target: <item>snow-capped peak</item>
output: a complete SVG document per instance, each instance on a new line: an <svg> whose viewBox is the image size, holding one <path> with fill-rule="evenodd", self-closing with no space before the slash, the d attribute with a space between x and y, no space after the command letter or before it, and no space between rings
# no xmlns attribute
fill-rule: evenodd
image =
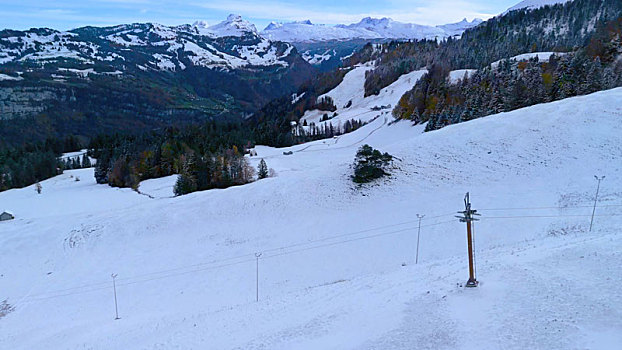
<svg viewBox="0 0 622 350"><path fill-rule="evenodd" d="M377 27L381 27L386 28L390 26L392 22L395 22L390 18L385 17L380 19L369 17L367 17L362 19L359 23L350 26L364 27L364 28L372 30Z"/></svg>
<svg viewBox="0 0 622 350"><path fill-rule="evenodd" d="M441 28L447 32L448 36L458 36L462 34L466 30L477 26L483 22L483 20L478 18L473 19L470 23L465 17L462 21L456 23L446 24L437 27Z"/></svg>
<svg viewBox="0 0 622 350"><path fill-rule="evenodd" d="M232 36L243 36L249 34L259 34L255 26L255 25L243 19L240 15L234 14L230 14L225 21L215 25L209 27L209 30L215 35L219 37Z"/></svg>
<svg viewBox="0 0 622 350"><path fill-rule="evenodd" d="M264 30L265 31L274 30L282 27L283 25L282 23L273 21L269 23Z"/></svg>
<svg viewBox="0 0 622 350"><path fill-rule="evenodd" d="M437 27L408 23L404 23L398 22L386 17L378 19L376 18L366 17L357 23L340 27L343 28L358 30L363 29L377 34L381 38L412 39L435 38L440 38L448 36L441 28Z"/></svg>
<svg viewBox="0 0 622 350"><path fill-rule="evenodd" d="M290 42L317 42L333 40L372 39L430 39L461 35L464 30L480 24L483 20L475 19L471 22L465 19L461 22L439 26L430 26L398 22L386 17L382 18L367 17L355 24L329 26L311 23L309 20L296 22L284 23L272 22L260 33L268 39Z"/></svg>
<svg viewBox="0 0 622 350"><path fill-rule="evenodd" d="M478 18L473 19L470 23L466 17L464 19L459 22L452 24L457 26L461 25L478 24L483 22L483 20Z"/></svg>
<svg viewBox="0 0 622 350"><path fill-rule="evenodd" d="M235 14L229 14L226 20L228 22L243 22L241 15Z"/></svg>

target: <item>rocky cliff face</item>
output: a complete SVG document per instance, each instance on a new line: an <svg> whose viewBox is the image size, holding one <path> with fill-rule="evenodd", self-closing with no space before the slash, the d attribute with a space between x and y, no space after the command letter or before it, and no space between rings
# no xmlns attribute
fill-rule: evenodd
<svg viewBox="0 0 622 350"><path fill-rule="evenodd" d="M8 120L35 115L44 111L52 104L56 103L63 98L59 96L60 90L47 88L31 87L0 87L0 120Z"/></svg>

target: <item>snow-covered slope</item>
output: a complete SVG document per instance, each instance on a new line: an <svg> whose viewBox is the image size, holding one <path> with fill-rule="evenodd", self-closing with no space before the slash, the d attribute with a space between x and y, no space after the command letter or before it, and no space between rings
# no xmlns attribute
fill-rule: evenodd
<svg viewBox="0 0 622 350"><path fill-rule="evenodd" d="M23 80L23 78L19 76L12 76L5 74L0 73L0 81L5 80L16 81Z"/></svg>
<svg viewBox="0 0 622 350"><path fill-rule="evenodd" d="M457 23L438 26L429 26L398 22L388 18L379 19L368 17L355 24L330 26L313 24L310 20L286 23L280 23L272 22L260 33L269 39L295 43L302 42L318 42L334 40L373 39L424 39L445 38L451 36L459 36L467 29L478 25L482 22L479 18L469 22L465 19Z"/></svg>
<svg viewBox="0 0 622 350"><path fill-rule="evenodd" d="M573 0L524 0L509 8L505 13L515 10L524 9L535 9L549 5L562 4Z"/></svg>
<svg viewBox="0 0 622 350"><path fill-rule="evenodd" d="M292 53L293 45L283 43L274 43L258 34L254 25L244 20L238 15L229 15L226 20L210 27L204 22L196 22L192 25L168 26L152 23L139 23L100 28L86 27L64 32L44 28L25 31L0 31L0 64L15 62L55 62L71 60L83 65L112 65L124 71L129 67L144 70L164 70L173 71L184 70L189 66L196 66L222 70L230 70L252 66L288 66L286 58Z"/></svg>
<svg viewBox="0 0 622 350"><path fill-rule="evenodd" d="M305 122L309 125L313 123L318 126L322 124L327 126L331 124L334 126L352 119L364 122L368 122L381 116L388 118L391 111L399 101L402 95L412 88L415 84L427 71L425 70L416 71L403 75L395 82L389 86L381 90L379 94L366 97L364 95L365 72L374 68L370 63L365 65L359 65L345 75L343 82L334 89L318 98L331 97L337 109L335 117L327 121L320 122L325 113L329 116L334 115L334 112L328 112L317 110L306 111L300 122Z"/></svg>
<svg viewBox="0 0 622 350"><path fill-rule="evenodd" d="M466 75L467 78L477 71L478 70L470 69L461 69L459 70L455 70L450 72L449 75L449 79L450 83L455 83L459 81L464 79Z"/></svg>
<svg viewBox="0 0 622 350"><path fill-rule="evenodd" d="M17 219L0 223L0 297L16 308L0 320L0 349L409 349L615 349L622 341L622 274L618 271L622 263L622 194L619 189L622 184L622 88L466 122L429 133L407 122L387 124L381 119L337 140L315 142L286 149L256 148L279 176L239 187L202 192L176 198L150 198L127 189L116 189L93 183L92 169L71 171L42 183L43 191L39 196L32 187L0 193L0 201ZM390 179L357 189L348 178L356 150L364 142L398 157ZM463 208L462 198L467 190L482 219L475 224L478 289L460 287L467 279L465 226L453 216ZM589 231L596 175L604 175L593 230ZM145 184L145 189L161 193L174 179ZM116 320L111 274L118 274L116 288L120 320ZM416 213L426 215L421 224L418 264L414 264L418 242ZM255 302L257 261L259 274L259 302Z"/></svg>
<svg viewBox="0 0 622 350"><path fill-rule="evenodd" d="M201 21L195 22L195 26L202 29L202 33L210 34L216 37L224 37L233 36L238 37L247 35L250 33L257 34L257 29L253 24L245 20L243 20L241 16L236 14L230 14L225 21L212 26L207 26L207 22Z"/></svg>

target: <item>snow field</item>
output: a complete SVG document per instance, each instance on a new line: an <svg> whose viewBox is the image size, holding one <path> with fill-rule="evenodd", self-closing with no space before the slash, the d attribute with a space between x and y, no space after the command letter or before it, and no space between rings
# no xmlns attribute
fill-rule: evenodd
<svg viewBox="0 0 622 350"><path fill-rule="evenodd" d="M308 124L313 123L319 126L323 123L328 126L330 122L334 126L352 119L369 122L377 118L391 118L390 114L392 110L397 104L399 100L428 70L422 70L416 71L403 75L395 82L389 86L381 90L379 94L365 97L364 84L366 71L373 69L373 65L367 64L356 67L345 75L343 82L334 89L318 98L318 100L326 96L328 96L332 98L337 108L337 116L325 122L320 122L324 114L328 114L330 118L335 112L330 112L315 110L307 111L301 119L301 123L306 120ZM345 108L349 101L352 101L352 107ZM382 107L386 107L380 110L371 110L375 107Z"/></svg>
<svg viewBox="0 0 622 350"><path fill-rule="evenodd" d="M466 77L470 77L471 75L477 71L478 70L470 69L462 69L460 70L456 70L452 71L449 73L449 77L450 83L454 84L455 83L462 80Z"/></svg>
<svg viewBox="0 0 622 350"><path fill-rule="evenodd" d="M614 349L622 333L621 253L622 193L618 189L622 181L621 88L471 121L428 133L406 122L386 123L381 118L337 140L319 141L284 149L257 147L258 157L249 158L254 167L262 157L279 175L240 187L201 192L171 199L163 196L175 178L150 180L141 184L141 192L155 194L153 199L128 190L95 185L91 169L75 170L42 182L43 194L37 195L32 187L0 193L0 202L16 215L16 220L0 223L0 299L16 305L16 311L0 320L0 348L23 349L125 348L302 349L473 349L565 349L569 348ZM355 151L364 142L400 158L390 178L359 189L348 180ZM475 224L479 288L467 290L458 286L467 280L465 227L454 218L467 191L483 219ZM594 231L588 232L596 174L604 175ZM110 273L117 273L120 319L115 322ZM414 264L417 234L416 213L423 214L418 266ZM264 253L259 261L259 302L255 302L255 251ZM71 181L69 175L80 175L82 182Z"/></svg>

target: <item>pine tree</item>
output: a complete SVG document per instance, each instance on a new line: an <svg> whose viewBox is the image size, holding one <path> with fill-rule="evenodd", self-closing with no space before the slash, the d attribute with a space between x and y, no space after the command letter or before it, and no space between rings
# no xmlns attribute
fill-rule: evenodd
<svg viewBox="0 0 622 350"><path fill-rule="evenodd" d="M90 168L92 165L89 158L85 153L82 158L81 165L82 168Z"/></svg>
<svg viewBox="0 0 622 350"><path fill-rule="evenodd" d="M258 167L258 178L261 179L267 178L269 174L268 173L268 168L266 163L264 159L261 159L261 160Z"/></svg>
<svg viewBox="0 0 622 350"><path fill-rule="evenodd" d="M355 183L367 183L386 175L390 175L384 169L392 162L393 158L390 154L384 152L384 154L377 150L366 144L366 145L361 146L357 152L354 164L354 175L350 176Z"/></svg>
<svg viewBox="0 0 622 350"><path fill-rule="evenodd" d="M98 159L95 170L95 178L97 183L100 184L104 184L108 183L108 177L110 169L110 160L106 159L101 158L103 159Z"/></svg>
<svg viewBox="0 0 622 350"><path fill-rule="evenodd" d="M188 194L198 190L197 182L198 183L196 176L197 172L194 153L190 153L187 157L182 155L181 159L183 164L182 166L182 170L177 179L174 189L174 194L177 196Z"/></svg>
<svg viewBox="0 0 622 350"><path fill-rule="evenodd" d="M174 195L179 196L191 193L197 190L196 181L190 174L183 173L178 176L176 183L174 187Z"/></svg>

